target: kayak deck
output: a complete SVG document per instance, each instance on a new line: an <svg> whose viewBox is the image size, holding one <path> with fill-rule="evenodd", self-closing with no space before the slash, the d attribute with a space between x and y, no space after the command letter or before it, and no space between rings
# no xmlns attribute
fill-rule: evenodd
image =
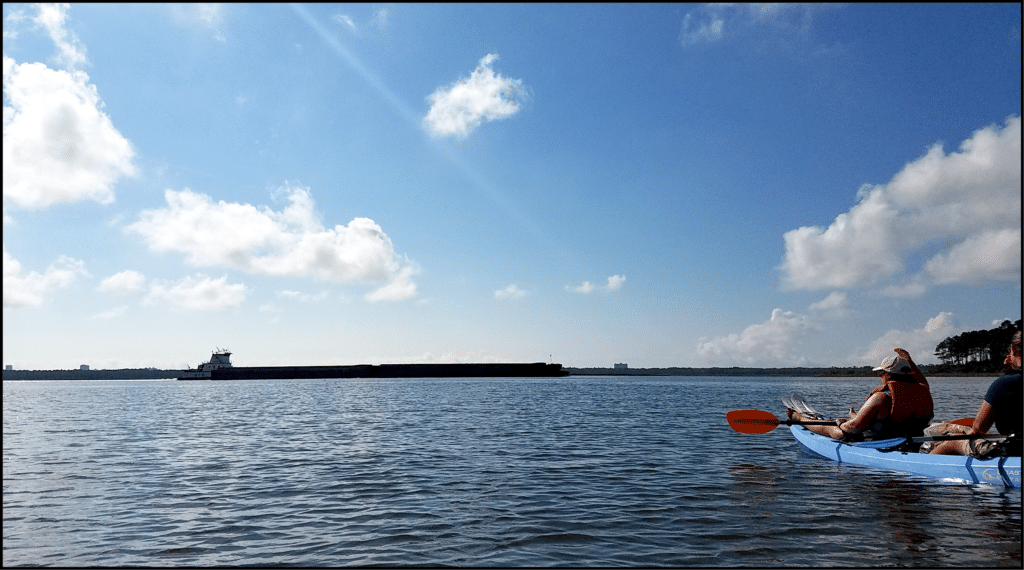
<svg viewBox="0 0 1024 570"><path fill-rule="evenodd" d="M957 455L932 455L912 452L886 451L871 447L840 442L813 432L801 426L791 426L791 432L801 446L818 455L842 463L899 471L936 478L960 480L970 484L983 483L1017 488L1021 488L1021 457L1001 457L983 460Z"/></svg>

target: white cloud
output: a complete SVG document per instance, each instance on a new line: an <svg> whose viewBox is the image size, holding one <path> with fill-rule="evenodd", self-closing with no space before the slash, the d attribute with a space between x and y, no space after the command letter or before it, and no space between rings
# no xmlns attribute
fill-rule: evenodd
<svg viewBox="0 0 1024 570"><path fill-rule="evenodd" d="M3 57L3 89L10 106L3 106L3 191L5 196L23 208L38 209L58 203L85 200L109 203L114 200L113 186L121 177L135 175L135 167L130 163L134 153L129 142L113 126L93 85L88 83L88 75L81 71L62 71L50 69L41 63L18 64L8 57Z"/></svg>
<svg viewBox="0 0 1024 570"><path fill-rule="evenodd" d="M580 286L566 286L566 290L581 294L587 294L599 290L609 292L617 291L622 287L627 277L620 275L614 275L607 278L607 282L606 286L602 287L595 285L588 281L583 282Z"/></svg>
<svg viewBox="0 0 1024 570"><path fill-rule="evenodd" d="M496 299L500 299L517 300L523 298L527 293L526 291L521 289L515 284L512 284L502 289L497 290L493 293Z"/></svg>
<svg viewBox="0 0 1024 570"><path fill-rule="evenodd" d="M934 146L922 157L908 164L885 185L863 187L859 193L860 202L848 212L838 216L828 228L804 227L785 233L784 285L789 288L810 290L868 286L902 275L908 257L929 246L953 243L947 249L933 256L925 265L922 272L912 276L911 285L889 287L889 294L915 294L931 284L972 283L1020 279L1021 173L1021 118L1012 116L1001 129L994 126L978 130L955 152L945 155L940 144Z"/></svg>
<svg viewBox="0 0 1024 570"><path fill-rule="evenodd" d="M889 297L898 298L918 298L924 295L928 290L928 286L918 280L916 281L898 285L891 285L886 287L882 290L882 294Z"/></svg>
<svg viewBox="0 0 1024 570"><path fill-rule="evenodd" d="M424 119L424 125L431 134L438 137L447 136L466 137L484 121L491 121L508 118L520 110L519 101L526 97L522 80L505 78L495 73L491 66L499 57L495 54L489 54L482 58L470 77L459 81L446 88L440 88L428 97L431 107Z"/></svg>
<svg viewBox="0 0 1024 570"><path fill-rule="evenodd" d="M345 14L339 14L334 16L335 21L346 26L353 31L358 31L357 27L355 23L351 17Z"/></svg>
<svg viewBox="0 0 1024 570"><path fill-rule="evenodd" d="M808 4L794 4L776 3L754 4L712 3L697 5L684 16L679 36L680 43L685 47L701 44L711 44L721 41L727 37L740 34L748 30L764 28L772 30L779 36L793 36L803 34L809 31L813 17L813 13L822 7Z"/></svg>
<svg viewBox="0 0 1024 570"><path fill-rule="evenodd" d="M895 329L888 331L878 338L870 343L866 351L851 358L856 365L870 365L875 366L885 358L894 355L894 348L903 348L907 350L915 362L921 364L938 362L934 355L935 347L944 339L960 332L951 313L947 312L941 312L927 321L923 327L906 331Z"/></svg>
<svg viewBox="0 0 1024 570"><path fill-rule="evenodd" d="M698 343L697 352L708 360L711 365L726 366L740 365L745 366L802 366L808 364L808 358L802 347L804 341L815 328L806 315L774 309L769 320L763 323L751 325L738 334L732 334Z"/></svg>
<svg viewBox="0 0 1024 570"><path fill-rule="evenodd" d="M216 310L239 306L245 299L248 289L244 284L228 284L226 275L217 280L201 275L195 277L187 276L177 282L157 281L152 284L146 302L150 304L167 304L178 309L198 311Z"/></svg>
<svg viewBox="0 0 1024 570"><path fill-rule="evenodd" d="M276 291L278 297L300 302L304 303L311 302L319 302L327 298L329 295L329 291L321 291L320 293L312 294L288 290Z"/></svg>
<svg viewBox="0 0 1024 570"><path fill-rule="evenodd" d="M79 277L89 276L84 266L84 262L63 256L48 267L44 273L30 272L26 275L22 275L21 264L4 250L3 255L3 307L8 308L17 308L39 306L44 302L45 296L54 290L68 287Z"/></svg>
<svg viewBox="0 0 1024 570"><path fill-rule="evenodd" d="M839 318L847 316L849 311L849 302L846 293L842 292L833 292L821 301L812 304L808 307L812 312L816 312Z"/></svg>
<svg viewBox="0 0 1024 570"><path fill-rule="evenodd" d="M383 31L388 27L389 19L389 15L387 9L380 9L374 13L371 19L364 24L357 23L353 17L347 14L335 14L332 19L337 23L342 25L355 34L358 34L368 29L371 30Z"/></svg>
<svg viewBox="0 0 1024 570"><path fill-rule="evenodd" d="M595 290L595 286L588 281L585 281L584 283L576 287L566 286L566 289L577 293L584 294L588 294Z"/></svg>
<svg viewBox="0 0 1024 570"><path fill-rule="evenodd" d="M373 18L372 23L377 29L383 30L387 28L389 23L389 14L387 10L382 8L375 13Z"/></svg>
<svg viewBox="0 0 1024 570"><path fill-rule="evenodd" d="M711 14L704 16L687 13L683 20L680 38L684 45L690 45L700 43L710 43L718 40L722 37L725 23L723 19L717 15Z"/></svg>
<svg viewBox="0 0 1024 570"><path fill-rule="evenodd" d="M119 293L119 294L135 292L144 288L146 280L144 276L137 271L131 270L125 270L102 280L98 290L104 292Z"/></svg>
<svg viewBox="0 0 1024 570"><path fill-rule="evenodd" d="M381 284L381 288L367 296L369 301L405 299L416 295L416 286L411 277L418 272L415 266L395 253L391 240L375 222L367 218L355 218L347 225L325 228L320 220L308 188L285 187L290 205L280 212L239 203L213 202L209 196L186 189L180 192L166 190L167 208L143 211L139 220L125 229L142 236L152 250L160 252L174 251L184 253L188 263L197 266L217 266L228 267L255 274L298 276L333 282L361 282Z"/></svg>
<svg viewBox="0 0 1024 570"><path fill-rule="evenodd" d="M84 48L75 34L65 28L65 22L67 18L67 10L71 8L69 4L37 4L38 14L32 21L45 28L47 32L59 51L57 58L61 65L69 69L77 68L87 62Z"/></svg>
<svg viewBox="0 0 1024 570"><path fill-rule="evenodd" d="M174 4L170 6L172 14L178 21L190 26L197 26L213 33L214 39L221 42L226 42L223 28L225 17L225 5L221 3L186 3L184 4Z"/></svg>
<svg viewBox="0 0 1024 570"><path fill-rule="evenodd" d="M368 301L372 302L385 301L399 301L408 299L414 297L417 292L416 284L410 278L419 271L414 266L406 266L399 270L398 274L391 278L389 283L365 295L364 298Z"/></svg>
<svg viewBox="0 0 1024 570"><path fill-rule="evenodd" d="M979 234L969 236L946 253L937 255L926 263L925 270L936 283L978 283L988 281L1008 281L1021 278L1021 230L1018 228L987 231Z"/></svg>

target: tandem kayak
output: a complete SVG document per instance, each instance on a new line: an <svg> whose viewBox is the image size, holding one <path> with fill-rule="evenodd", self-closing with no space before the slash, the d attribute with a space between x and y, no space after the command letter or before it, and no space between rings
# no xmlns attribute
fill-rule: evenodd
<svg viewBox="0 0 1024 570"><path fill-rule="evenodd" d="M796 439L803 447L820 456L842 463L899 471L936 478L957 480L970 484L989 484L1017 488L1021 488L1021 457L1001 457L983 460L957 455L932 455L913 452L885 451L879 448L881 442L864 442L860 444L844 443L815 433L801 426L795 425L789 428ZM899 438L891 441L893 446L898 445L903 439Z"/></svg>

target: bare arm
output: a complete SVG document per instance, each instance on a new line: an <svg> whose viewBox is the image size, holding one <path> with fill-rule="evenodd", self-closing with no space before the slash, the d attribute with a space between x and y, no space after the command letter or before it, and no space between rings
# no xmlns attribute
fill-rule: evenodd
<svg viewBox="0 0 1024 570"><path fill-rule="evenodd" d="M987 401L983 401L975 417L971 432L974 434L986 434L994 422L995 416L993 408Z"/></svg>
<svg viewBox="0 0 1024 570"><path fill-rule="evenodd" d="M884 419L884 417L879 418L879 411L886 410L890 407L890 395L880 392L871 396L849 420L844 421L840 419L837 423L843 431L851 433L859 433L869 428L872 423L877 419Z"/></svg>
<svg viewBox="0 0 1024 570"><path fill-rule="evenodd" d="M910 357L910 354L905 349L899 348L893 349L898 355L906 360L910 365L912 374L917 381L930 389L927 379Z"/></svg>

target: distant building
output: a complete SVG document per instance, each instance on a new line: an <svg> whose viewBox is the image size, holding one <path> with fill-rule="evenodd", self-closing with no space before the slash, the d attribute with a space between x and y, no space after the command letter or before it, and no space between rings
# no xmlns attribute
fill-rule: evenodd
<svg viewBox="0 0 1024 570"><path fill-rule="evenodd" d="M628 369L628 364L626 363L615 363L613 368L617 370L622 369Z"/></svg>
<svg viewBox="0 0 1024 570"><path fill-rule="evenodd" d="M83 364L81 365L80 366L80 370L84 371L88 371L90 369L89 365Z"/></svg>

